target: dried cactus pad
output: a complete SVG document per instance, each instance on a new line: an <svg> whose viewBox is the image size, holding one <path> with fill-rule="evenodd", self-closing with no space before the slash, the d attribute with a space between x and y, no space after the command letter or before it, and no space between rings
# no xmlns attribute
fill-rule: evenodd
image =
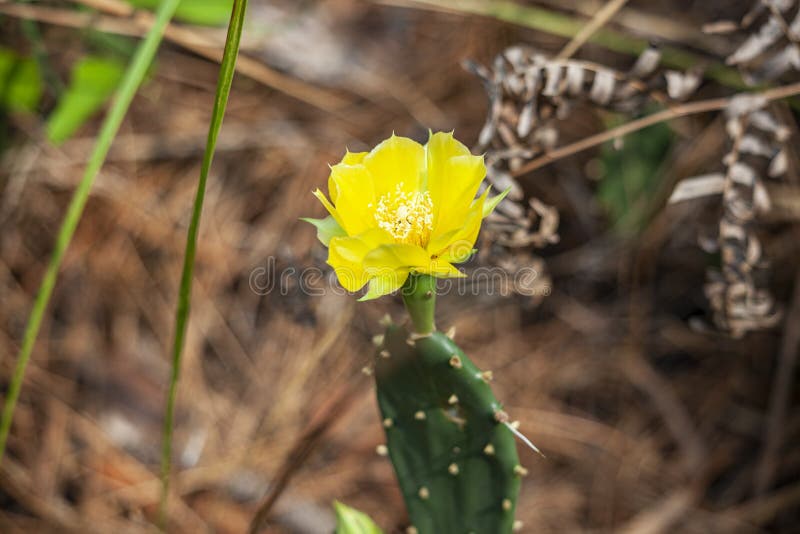
<svg viewBox="0 0 800 534"><path fill-rule="evenodd" d="M520 466L513 434L505 424L506 416L488 384L489 375L480 371L451 339L439 331L424 337L413 337L403 328L391 324L379 349L375 368L377 395L387 439L388 452L393 463L412 523L410 530L423 534L471 533L480 534L511 533L521 476L526 471Z"/></svg>

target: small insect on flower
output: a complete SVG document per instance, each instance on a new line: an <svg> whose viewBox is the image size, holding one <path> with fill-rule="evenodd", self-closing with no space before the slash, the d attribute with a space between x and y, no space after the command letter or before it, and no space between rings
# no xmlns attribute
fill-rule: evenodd
<svg viewBox="0 0 800 534"><path fill-rule="evenodd" d="M329 199L319 190L313 192L331 215L323 219L302 219L317 226L319 240L329 248L328 263L333 267L341 285L349 291L357 291L369 284L368 291L361 300L373 299L399 289L411 274L425 274L444 278L465 276L453 266L468 259L473 252L482 219L492 212L505 193L487 199L489 188L479 197L475 198L486 173L483 157L474 155L450 133L432 133L424 146L410 139L393 135L369 152L353 153L347 152L341 162L332 166L328 183Z"/></svg>

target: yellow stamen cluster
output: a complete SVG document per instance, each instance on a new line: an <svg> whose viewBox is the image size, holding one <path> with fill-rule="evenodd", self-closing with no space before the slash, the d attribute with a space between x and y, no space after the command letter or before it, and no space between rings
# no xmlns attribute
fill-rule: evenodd
<svg viewBox="0 0 800 534"><path fill-rule="evenodd" d="M413 244L423 247L427 245L433 223L433 204L429 193L416 191L407 192L402 189L404 184L400 183L396 186L396 191L385 194L379 200L374 213L379 227L385 230L399 243Z"/></svg>

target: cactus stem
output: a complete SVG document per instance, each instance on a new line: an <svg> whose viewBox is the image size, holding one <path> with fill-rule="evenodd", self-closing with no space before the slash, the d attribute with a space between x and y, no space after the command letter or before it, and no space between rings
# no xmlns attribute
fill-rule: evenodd
<svg viewBox="0 0 800 534"><path fill-rule="evenodd" d="M383 421L383 426L386 428L390 428L392 427L394 423L392 418L385 418Z"/></svg>
<svg viewBox="0 0 800 534"><path fill-rule="evenodd" d="M494 413L494 418L496 422L501 423L506 423L508 427L508 421L509 417L507 413L505 411L501 410L496 410Z"/></svg>
<svg viewBox="0 0 800 534"><path fill-rule="evenodd" d="M388 455L388 448L387 446L383 444L379 444L376 448L376 453L380 456L384 456L384 457Z"/></svg>
<svg viewBox="0 0 800 534"><path fill-rule="evenodd" d="M390 358L391 355L389 351L387 350L384 350L380 351L380 356L383 358Z"/></svg>
<svg viewBox="0 0 800 534"><path fill-rule="evenodd" d="M528 475L528 470L522 466L520 465L516 465L513 470L514 474L521 477L524 477Z"/></svg>
<svg viewBox="0 0 800 534"><path fill-rule="evenodd" d="M502 501L502 509L505 511L510 511L512 507L512 504L511 500L507 498Z"/></svg>
<svg viewBox="0 0 800 534"><path fill-rule="evenodd" d="M435 292L436 288L436 280L433 276L418 274L411 274L401 290L404 302L410 316L415 333L424 335L429 334L435 331L434 314L436 296Z"/></svg>
<svg viewBox="0 0 800 534"><path fill-rule="evenodd" d="M511 534L517 495L522 482L520 469L513 469L520 464L514 434L503 427L510 419L483 379L484 375L443 331L424 332L409 325L387 327L384 345L373 351L378 400L383 420L392 419L391 429L384 424L385 441L408 509L409 521L422 534L452 533L457 534ZM382 350L391 351L391 359L383 359L377 354ZM415 345L409 348L407 340L415 341Z"/></svg>
<svg viewBox="0 0 800 534"><path fill-rule="evenodd" d="M384 342L384 334L381 334L373 336L372 341L372 342L375 346L380 347Z"/></svg>

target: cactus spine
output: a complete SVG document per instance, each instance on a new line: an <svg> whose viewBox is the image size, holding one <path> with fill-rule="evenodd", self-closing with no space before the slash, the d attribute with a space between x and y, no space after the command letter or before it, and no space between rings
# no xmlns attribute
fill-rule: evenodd
<svg viewBox="0 0 800 534"><path fill-rule="evenodd" d="M413 330L390 324L377 351L375 370L378 402L382 414L389 455L394 466L412 523L408 531L423 534L502 534L511 532L521 477L526 471L520 466L513 434L506 424L507 417L488 384L489 374L480 371L451 339L434 328L435 279L427 276L412 275L403 290L403 297L412 320Z"/></svg>

